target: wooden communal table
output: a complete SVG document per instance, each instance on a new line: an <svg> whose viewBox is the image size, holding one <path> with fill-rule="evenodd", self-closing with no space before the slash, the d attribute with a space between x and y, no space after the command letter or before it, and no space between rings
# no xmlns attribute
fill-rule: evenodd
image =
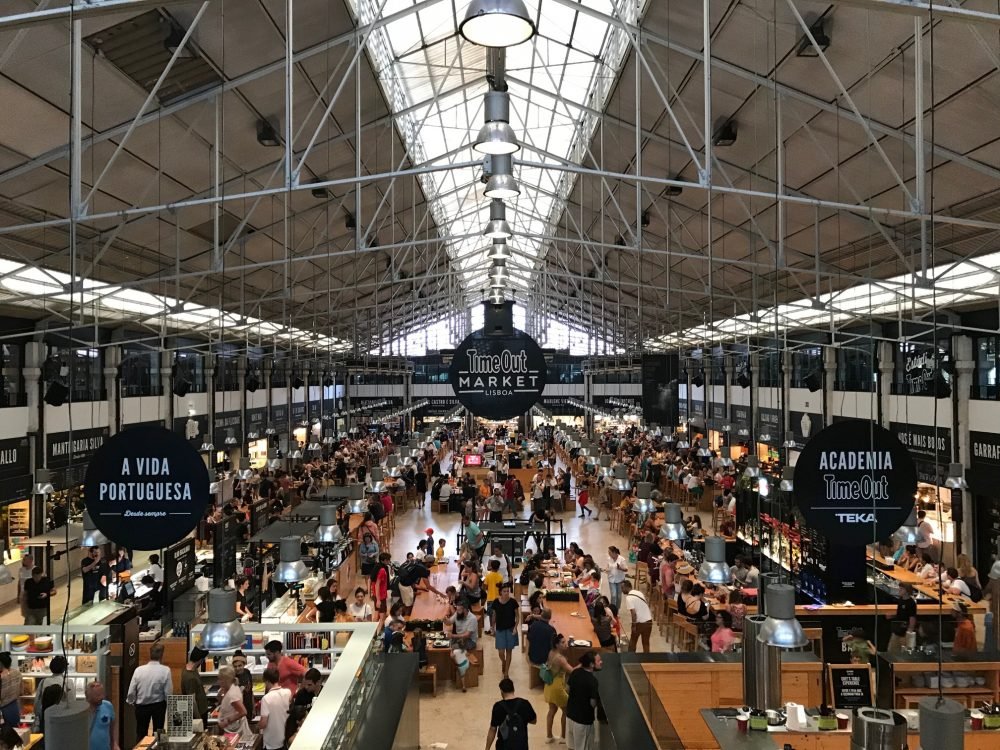
<svg viewBox="0 0 1000 750"><path fill-rule="evenodd" d="M568 582L572 580L562 575L565 569L561 567L548 570L545 582L546 590L561 593L576 593L576 599L569 601L545 598L545 606L552 611L551 626L571 640L571 644L566 655L571 664L576 665L583 653L591 649L600 650L601 646L591 621L589 613L581 594L581 589L573 588ZM576 640L590 643L585 643L575 644Z"/></svg>

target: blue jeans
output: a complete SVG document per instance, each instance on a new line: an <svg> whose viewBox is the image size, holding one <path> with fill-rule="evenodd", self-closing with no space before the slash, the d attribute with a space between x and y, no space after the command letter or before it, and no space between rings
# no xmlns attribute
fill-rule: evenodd
<svg viewBox="0 0 1000 750"><path fill-rule="evenodd" d="M613 606L617 609L620 607L621 599L621 582L613 582L609 581L610 601Z"/></svg>

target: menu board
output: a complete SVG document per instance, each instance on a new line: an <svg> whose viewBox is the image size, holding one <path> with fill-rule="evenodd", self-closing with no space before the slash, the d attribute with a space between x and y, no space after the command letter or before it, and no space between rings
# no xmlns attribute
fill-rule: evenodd
<svg viewBox="0 0 1000 750"><path fill-rule="evenodd" d="M26 500L14 503L7 506L8 521L8 535L12 544L18 544L22 538L26 538L30 536L30 502Z"/></svg>
<svg viewBox="0 0 1000 750"><path fill-rule="evenodd" d="M221 586L230 578L234 577L236 572L236 551L239 533L239 519L235 516L225 516L222 521L215 524L213 539L213 577L216 585Z"/></svg>
<svg viewBox="0 0 1000 750"><path fill-rule="evenodd" d="M193 585L196 574L196 562L195 541L191 539L186 539L165 550L163 562L164 567L166 599L170 602Z"/></svg>
<svg viewBox="0 0 1000 750"><path fill-rule="evenodd" d="M854 664L847 665L829 664L827 668L831 699L834 707L840 709L852 709L873 706L873 676L870 666Z"/></svg>
<svg viewBox="0 0 1000 750"><path fill-rule="evenodd" d="M251 505L250 510L251 536L255 535L267 525L268 521L268 509L270 501L268 498L262 498Z"/></svg>

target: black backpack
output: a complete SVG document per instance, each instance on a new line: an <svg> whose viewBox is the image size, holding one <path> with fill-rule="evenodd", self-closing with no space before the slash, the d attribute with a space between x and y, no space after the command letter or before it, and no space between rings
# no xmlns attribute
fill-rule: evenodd
<svg viewBox="0 0 1000 750"><path fill-rule="evenodd" d="M965 582L970 591L970 598L972 601L977 603L981 601L983 597L983 592L979 582L976 576L968 576L961 579Z"/></svg>
<svg viewBox="0 0 1000 750"><path fill-rule="evenodd" d="M505 750L528 750L528 738L526 722L519 712L511 709L506 700L500 702L507 714L498 729L498 734L502 738Z"/></svg>

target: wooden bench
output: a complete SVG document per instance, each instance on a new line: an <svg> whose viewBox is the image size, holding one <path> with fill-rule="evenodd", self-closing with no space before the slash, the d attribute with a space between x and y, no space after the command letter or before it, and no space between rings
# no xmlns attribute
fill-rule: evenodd
<svg viewBox="0 0 1000 750"><path fill-rule="evenodd" d="M423 687L424 685L429 683L430 687L431 687L432 697L436 697L437 681L437 668L432 665L420 669L418 673L418 682L420 687Z"/></svg>

